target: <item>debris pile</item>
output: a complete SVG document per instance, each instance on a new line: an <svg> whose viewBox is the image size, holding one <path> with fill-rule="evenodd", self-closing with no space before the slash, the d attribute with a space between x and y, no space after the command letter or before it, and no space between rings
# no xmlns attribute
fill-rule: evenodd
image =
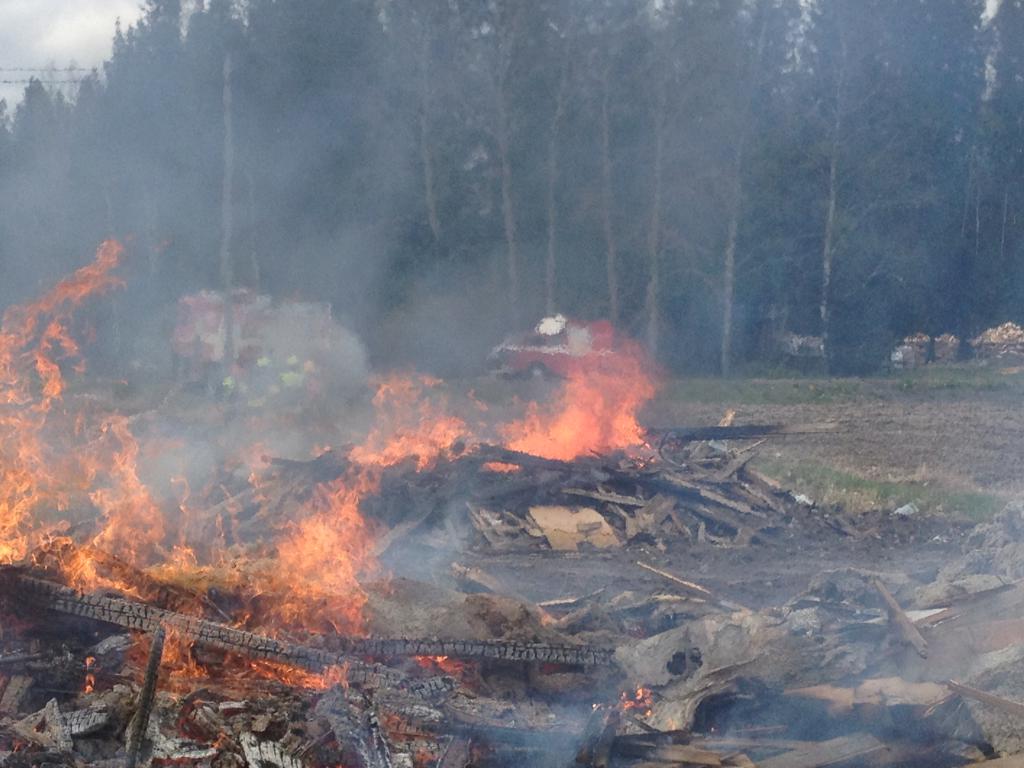
<svg viewBox="0 0 1024 768"><path fill-rule="evenodd" d="M857 519L831 518L806 506L749 466L752 450L728 450L711 442L665 442L658 457L642 461L619 455L560 462L479 445L420 473L396 466L364 506L382 526L380 549L465 529L469 551L579 558L621 553L614 568L655 577L646 590L604 588L589 594L557 594L536 603L513 596L519 586L480 567L451 562L450 574L437 585L398 579L367 587L367 634L267 633L246 629L246 614L258 596L195 590L136 571L110 557L94 557L102 570L115 572L124 589L79 590L66 585L66 571L56 567L79 551L65 540L33 555L30 566L4 568L0 576L5 631L0 641L0 745L6 764L258 766L565 766L706 766L952 765L1024 749L1024 686L1014 683L1024 635L1024 588L1000 577L1008 565L992 564L994 581L964 582L946 592L903 575L850 568L824 572L801 593L778 606L749 607L649 556L660 549L735 547L794 536L864 536ZM262 489L286 506L309 484L343 471L345 461L327 454L311 462L274 462ZM943 574L981 571L979 547L1006 558L1021 514L1012 510L969 538L965 556ZM411 510L399 500L421 499Z"/></svg>

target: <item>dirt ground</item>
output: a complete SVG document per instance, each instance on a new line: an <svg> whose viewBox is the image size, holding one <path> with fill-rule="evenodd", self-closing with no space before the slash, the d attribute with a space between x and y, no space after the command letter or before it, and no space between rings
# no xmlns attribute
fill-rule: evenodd
<svg viewBox="0 0 1024 768"><path fill-rule="evenodd" d="M726 394L719 403L661 399L646 417L653 425L700 425L717 423L727 408L735 410L735 423L798 423L837 421L837 431L828 434L798 435L774 438L760 448L762 457L792 464L812 462L876 481L895 483L935 483L948 489L974 491L1010 498L1024 492L1024 401L1014 392L990 392L974 390L941 396L896 393L890 396L862 395L816 403L755 404L729 401Z"/></svg>

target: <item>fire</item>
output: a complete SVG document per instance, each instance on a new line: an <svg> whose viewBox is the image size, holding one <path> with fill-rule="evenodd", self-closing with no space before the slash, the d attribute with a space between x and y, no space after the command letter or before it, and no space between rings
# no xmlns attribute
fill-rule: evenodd
<svg viewBox="0 0 1024 768"><path fill-rule="evenodd" d="M624 342L618 350L574 367L551 406L542 406L532 402L524 419L506 426L503 430L506 446L511 449L550 459L569 460L590 453L601 453L636 447L644 442L643 431L637 419L639 410L654 396L656 389L649 362L640 344Z"/></svg>
<svg viewBox="0 0 1024 768"><path fill-rule="evenodd" d="M119 261L123 248L112 240L100 246L95 261L61 282L34 303L7 309L0 324L0 563L23 559L40 535L40 523L35 514L44 506L60 511L69 507L72 495L88 488L97 468L88 444L81 446L79 452L58 453L52 446L65 446L69 438L85 435L84 425L60 409L64 386L61 362L80 368L79 347L69 333L71 312L86 299L122 284L110 274Z"/></svg>
<svg viewBox="0 0 1024 768"><path fill-rule="evenodd" d="M83 693L87 694L94 691L96 682L94 670L96 658L92 656L87 656L84 661L85 677L83 689Z"/></svg>
<svg viewBox="0 0 1024 768"><path fill-rule="evenodd" d="M260 583L268 591L281 596L271 611L274 620L286 626L300 626L317 631L356 633L363 631L363 611L367 598L359 583L359 575L374 572L378 566L374 549L375 534L359 510L363 498L379 491L382 470L414 456L418 470L426 469L451 450L467 429L463 421L448 414L445 399L437 396L438 381L427 377L394 375L379 380L373 402L376 417L373 428L362 443L348 451L352 466L339 480L318 486L314 494L310 516L292 526L276 544L276 557Z"/></svg>
<svg viewBox="0 0 1024 768"><path fill-rule="evenodd" d="M376 382L373 425L364 440L347 452L348 467L338 479L319 485L303 508L286 520L275 518L273 487L262 487L269 449L259 443L237 459L247 471L253 492L244 503L249 515L255 506L266 521L264 541L239 543L236 527L242 509L231 508L233 493L225 486L223 513L204 528L203 492L193 493L185 476L170 478L177 495L169 504L141 481L139 459L166 453L166 444L139 444L130 418L66 396L66 372L84 369L81 351L71 332L73 311L89 298L123 285L113 274L123 248L111 240L100 247L93 262L62 281L35 302L7 310L0 325L0 563L23 561L32 552L60 568L67 583L81 589L115 589L146 600L157 584L172 582L194 598L191 610L202 611L199 598L213 586L250 599L233 617L236 623L264 631L358 634L364 631L367 598L360 581L378 569L375 529L359 510L365 498L379 491L386 469L405 462L421 472L462 451L462 442L490 434L452 413L441 381L414 374L384 376ZM656 392L650 366L639 346L627 343L615 351L579 365L549 405L530 404L524 419L496 427L508 449L566 461L587 453L627 449L644 442L636 414ZM165 649L165 663L187 676L206 675L184 640L170 636ZM310 677L269 664L250 667L262 674L301 681L308 687L324 687L344 681L344 669ZM430 668L457 675L464 673L461 663L441 657L423 660ZM87 513L93 512L96 525L70 542L69 526L93 524ZM490 472L518 472L518 466L493 461L484 466ZM479 415L491 412L470 393ZM95 686L94 675L87 669L86 688ZM72 511L82 515L78 520L60 520Z"/></svg>
<svg viewBox="0 0 1024 768"><path fill-rule="evenodd" d="M260 678L280 681L292 687L303 688L311 690L325 691L338 685L348 688L347 676L348 670L346 665L328 667L319 674L277 663L259 660L249 661L247 671Z"/></svg>
<svg viewBox="0 0 1024 768"><path fill-rule="evenodd" d="M468 668L466 663L446 656L416 656L415 660L418 666L424 669L458 678L462 678Z"/></svg>
<svg viewBox="0 0 1024 768"><path fill-rule="evenodd" d="M368 474L351 473L339 483L318 487L315 499L315 513L299 523L276 545L277 555L267 582L268 589L282 596L271 611L276 619L287 625L333 630L342 633L359 633L363 627L362 610L368 598L359 583L359 574L377 568L368 524L359 511L360 501L369 490L377 486Z"/></svg>
<svg viewBox="0 0 1024 768"><path fill-rule="evenodd" d="M436 395L441 382L430 377L413 375L391 375L380 380L373 401L376 418L375 426L363 443L353 448L349 455L352 460L363 465L392 466L414 456L419 470L429 468L440 456L449 451L468 431L464 421L447 413L447 403L443 396L438 396L438 403L431 396Z"/></svg>
<svg viewBox="0 0 1024 768"><path fill-rule="evenodd" d="M644 717L652 715L652 708L654 703L653 692L649 689L639 685L633 692L624 692L620 694L620 705L623 710L640 710Z"/></svg>
<svg viewBox="0 0 1024 768"><path fill-rule="evenodd" d="M193 680L208 677L208 669L197 661L193 653L193 644L189 638L173 628L169 628L165 638L161 663L164 668L173 670L173 676L175 680ZM144 657L139 653L140 669L144 667Z"/></svg>
<svg viewBox="0 0 1024 768"><path fill-rule="evenodd" d="M111 435L115 443L111 465L108 470L109 484L93 491L89 497L104 516L104 527L94 540L95 545L131 562L151 561L154 550L164 538L165 533L163 515L137 474L138 445L124 417L113 417L102 427L104 435Z"/></svg>
<svg viewBox="0 0 1024 768"><path fill-rule="evenodd" d="M509 474L517 472L521 470L521 467L517 465L504 462L499 462L493 461L491 462L487 462L482 465L483 470L495 473L505 474Z"/></svg>

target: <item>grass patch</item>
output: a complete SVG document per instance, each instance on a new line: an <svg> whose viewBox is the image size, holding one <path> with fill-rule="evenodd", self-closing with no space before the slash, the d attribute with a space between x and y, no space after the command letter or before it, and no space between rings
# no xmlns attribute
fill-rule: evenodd
<svg viewBox="0 0 1024 768"><path fill-rule="evenodd" d="M708 404L771 405L788 405L841 402L859 398L870 392L866 380L841 378L775 379L741 379L685 378L672 381L664 387L661 397L674 401Z"/></svg>
<svg viewBox="0 0 1024 768"><path fill-rule="evenodd" d="M1001 391L1014 392L1024 392L1024 369L1018 366L1008 367L973 365L933 365L896 375L893 382L895 389L901 392L925 394L937 394L948 393L956 395Z"/></svg>
<svg viewBox="0 0 1024 768"><path fill-rule="evenodd" d="M874 480L849 472L810 462L791 463L776 459L758 459L757 464L760 469L781 482L795 493L803 493L819 503L840 505L848 511L856 513L879 508L894 509L912 502L923 514L939 514L976 521L988 520L1005 506L1007 500L995 494L944 487L936 483L911 481L903 482Z"/></svg>
<svg viewBox="0 0 1024 768"><path fill-rule="evenodd" d="M825 378L819 377L777 378L680 378L667 383L660 394L663 399L682 403L754 405L781 405L826 404L856 400L889 399L906 395L918 397L964 397L973 394L1011 393L1024 395L1024 367L1005 367L964 364L960 365L933 365L912 371L894 373L888 376L868 378Z"/></svg>

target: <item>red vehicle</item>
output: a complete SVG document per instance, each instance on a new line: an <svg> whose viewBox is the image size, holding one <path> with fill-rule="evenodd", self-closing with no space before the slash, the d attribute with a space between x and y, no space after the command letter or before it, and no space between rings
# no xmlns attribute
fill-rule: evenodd
<svg viewBox="0 0 1024 768"><path fill-rule="evenodd" d="M488 359L491 368L501 375L512 377L537 376L567 378L575 371L591 365L601 357L613 354L623 340L608 321L582 322L568 319L560 314L541 320L531 332L508 337L491 352Z"/></svg>

